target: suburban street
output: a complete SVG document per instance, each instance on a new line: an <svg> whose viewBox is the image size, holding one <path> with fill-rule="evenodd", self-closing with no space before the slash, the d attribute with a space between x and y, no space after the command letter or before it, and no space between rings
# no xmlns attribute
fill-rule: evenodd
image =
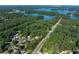
<svg viewBox="0 0 79 59"><path fill-rule="evenodd" d="M62 19L62 16L55 25L52 25L52 28L45 37L45 39L44 37L41 41L36 47L32 53L32 54L36 54L39 53L44 44L49 37L50 37L51 33L53 33L57 26L58 25L59 25Z"/></svg>

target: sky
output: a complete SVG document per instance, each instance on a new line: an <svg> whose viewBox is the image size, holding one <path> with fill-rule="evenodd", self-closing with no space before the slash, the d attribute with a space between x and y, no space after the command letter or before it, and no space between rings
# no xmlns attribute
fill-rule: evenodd
<svg viewBox="0 0 79 59"><path fill-rule="evenodd" d="M79 5L79 0L0 0L0 5Z"/></svg>

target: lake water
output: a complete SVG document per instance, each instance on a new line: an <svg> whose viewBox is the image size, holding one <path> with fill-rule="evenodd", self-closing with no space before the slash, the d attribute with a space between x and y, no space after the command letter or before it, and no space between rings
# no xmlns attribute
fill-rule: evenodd
<svg viewBox="0 0 79 59"><path fill-rule="evenodd" d="M58 12L60 14L66 15L70 17L70 18L74 20L79 19L79 17L77 16L71 15L73 14L77 11L71 10L73 11L66 10L68 9L62 9L64 10L60 9L50 8L37 8L33 10L47 11L50 12ZM25 13L24 15L37 16L43 16L43 19L46 20L54 19L56 16L44 15L36 13L29 14Z"/></svg>
<svg viewBox="0 0 79 59"><path fill-rule="evenodd" d="M69 16L70 18L74 20L77 19L79 19L79 17L77 16L72 15L74 16L70 16L71 14L75 13L75 11L63 10L59 9L47 8L39 8L37 9L33 9L36 10L44 11L53 12L57 12L61 14Z"/></svg>
<svg viewBox="0 0 79 59"><path fill-rule="evenodd" d="M69 12L70 14L74 12L73 11L65 10L58 9L48 8L39 8L34 10L46 11L53 12L57 12L61 14L67 15Z"/></svg>
<svg viewBox="0 0 79 59"><path fill-rule="evenodd" d="M43 16L43 19L46 20L54 19L55 17L55 16L43 15L36 13L31 14L27 14L25 13L24 15L36 16Z"/></svg>

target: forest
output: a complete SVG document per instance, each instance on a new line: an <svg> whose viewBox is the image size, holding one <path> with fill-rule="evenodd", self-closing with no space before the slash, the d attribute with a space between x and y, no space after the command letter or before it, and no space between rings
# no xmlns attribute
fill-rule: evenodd
<svg viewBox="0 0 79 59"><path fill-rule="evenodd" d="M1 13L0 18L0 51L1 53L7 50L8 50L8 48L12 47L10 46L6 48L7 43L9 45L11 45L6 42L12 42L12 37L13 39L14 35L18 34L21 36L19 37L24 37L27 42L26 43L27 48L25 49L30 50L30 49L32 50L27 53L31 53L35 47L41 40L48 32L51 28L51 25L54 25L57 21L60 16L55 18L51 20L46 20L48 21L44 20L42 20L44 19L39 16L33 17L34 16L30 16L26 15L28 16L21 14L23 13L16 13L8 14L8 13L5 9L3 12L3 9L0 13ZM34 41L29 44L27 40L28 35L29 37L30 35L31 39L37 36L39 39L40 40L32 40ZM13 41L13 42L17 43L14 41ZM16 43L15 45L17 45ZM47 12L46 13L47 15Z"/></svg>
<svg viewBox="0 0 79 59"><path fill-rule="evenodd" d="M46 52L52 54L50 53L58 54L56 53L61 53L63 51L69 51L69 50L73 51L79 49L79 20L70 20L69 18L65 17L61 22L59 26L58 26L54 32L55 33L52 33L50 37L46 42L41 51L44 53Z"/></svg>
<svg viewBox="0 0 79 59"><path fill-rule="evenodd" d="M41 41L48 33L52 28L52 26L54 26L62 16L62 20L55 30L50 36L45 43L40 52L43 54L47 53L52 54L59 54L63 51L71 51L78 50L79 48L79 18L75 19L76 20L69 18L72 16L76 16L79 17L79 13L77 8L72 8L67 9L60 7L61 8L57 7L59 8L52 6L54 7L50 6L50 7L48 6L40 6L39 8L47 8L49 7L49 9L52 8L51 10L53 11L33 10L35 9L33 8L38 9L38 5L33 7L35 8L28 6L28 8L23 7L25 8L24 9L19 8L20 6L13 9L0 9L0 53L9 54L22 54L26 53L27 54L31 54L34 50L36 47ZM74 10L75 9L76 12L75 13L69 13L66 15L65 15L60 11L62 10L66 10L70 12L71 11L73 12ZM54 16L56 17L46 20L44 20L44 16L39 16L41 15L50 16ZM40 14L35 16L29 15L25 15L27 14ZM54 10L56 10L62 13L54 12L53 9L54 8L55 8ZM69 15L71 14L71 16Z"/></svg>

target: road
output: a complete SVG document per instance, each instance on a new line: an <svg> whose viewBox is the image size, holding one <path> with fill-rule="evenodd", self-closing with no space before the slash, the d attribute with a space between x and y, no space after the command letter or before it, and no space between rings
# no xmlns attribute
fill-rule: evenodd
<svg viewBox="0 0 79 59"><path fill-rule="evenodd" d="M32 54L36 54L40 51L44 44L51 34L52 33L53 33L55 29L62 19L62 16L54 26L52 24L52 28L45 37L45 39L44 37L41 41L36 47L32 53Z"/></svg>

